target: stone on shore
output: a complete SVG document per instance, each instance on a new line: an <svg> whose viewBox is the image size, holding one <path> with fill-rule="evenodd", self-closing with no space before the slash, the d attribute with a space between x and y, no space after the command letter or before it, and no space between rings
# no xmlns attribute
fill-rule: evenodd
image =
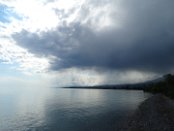
<svg viewBox="0 0 174 131"><path fill-rule="evenodd" d="M128 120L126 125L125 126L122 130L123 131L174 131L174 101L160 94L156 95L155 95L144 101L135 112L132 117Z"/></svg>

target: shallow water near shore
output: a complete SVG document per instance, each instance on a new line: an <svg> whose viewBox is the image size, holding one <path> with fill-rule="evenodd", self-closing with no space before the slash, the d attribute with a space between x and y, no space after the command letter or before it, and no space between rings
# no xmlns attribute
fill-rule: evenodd
<svg viewBox="0 0 174 131"><path fill-rule="evenodd" d="M52 88L43 88L35 87L37 88L13 87L8 88L2 87L0 89L0 131L38 131L100 131L104 131L108 130L110 131L118 129L121 124L127 116L133 112L137 108L139 104L150 96L150 95L141 91L126 90L86 89L74 89Z"/></svg>

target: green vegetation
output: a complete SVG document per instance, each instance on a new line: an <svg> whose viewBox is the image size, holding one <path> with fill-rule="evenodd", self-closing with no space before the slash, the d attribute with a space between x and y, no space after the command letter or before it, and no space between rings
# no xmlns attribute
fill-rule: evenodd
<svg viewBox="0 0 174 131"><path fill-rule="evenodd" d="M156 83L153 83L149 84L145 89L144 87L144 91L155 93L161 93L173 99L174 99L174 75L168 74L164 76L164 79Z"/></svg>

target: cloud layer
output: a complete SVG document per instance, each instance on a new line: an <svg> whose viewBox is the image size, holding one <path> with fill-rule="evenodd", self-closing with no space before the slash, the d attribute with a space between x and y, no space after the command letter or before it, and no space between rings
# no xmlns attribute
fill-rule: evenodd
<svg viewBox="0 0 174 131"><path fill-rule="evenodd" d="M68 23L65 18L62 24L51 30L39 33L32 33L26 30L13 34L14 40L21 46L28 49L31 52L40 56L52 56L55 58L50 69L57 70L64 68L70 68L74 67L79 68L100 68L108 70L136 70L154 72L169 72L173 70L174 64L174 24L174 17L173 10L174 2L170 0L138 1L140 0L127 1L123 0L117 1L99 0L91 1L87 1L79 7L73 8L71 12L69 12L65 15L63 10L57 10L57 15L62 13L62 17L66 17L74 15L75 12L79 12L74 21Z"/></svg>
<svg viewBox="0 0 174 131"><path fill-rule="evenodd" d="M57 72L57 77L61 82L62 78L67 78L66 82L77 84L78 83L85 84L90 82L94 84L101 83L113 83L136 82L146 80L158 74L163 74L174 71L174 8L174 2L171 0L133 0L129 1L125 0L65 0L32 0L28 1L22 0L1 0L0 6L4 8L3 16L0 19L0 60L8 64L15 63L19 63L19 70L35 70L35 72L47 71L48 70Z"/></svg>

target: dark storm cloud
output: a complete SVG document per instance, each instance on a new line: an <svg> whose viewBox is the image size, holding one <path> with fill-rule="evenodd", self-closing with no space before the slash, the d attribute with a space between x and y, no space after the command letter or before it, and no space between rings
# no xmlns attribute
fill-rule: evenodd
<svg viewBox="0 0 174 131"><path fill-rule="evenodd" d="M42 32L39 36L35 33L31 33L24 30L22 32L14 34L13 37L17 44L28 49L31 52L39 56L54 56L58 59L51 63L53 70L58 70L64 68L76 67L79 68L99 68L111 70L138 70L156 72L168 72L174 69L174 7L174 1L170 0L145 0L147 1L139 0L134 0L128 1L124 0L117 2L105 0L101 2L96 0L89 2L89 6L91 4L95 7L102 7L104 2L112 4L113 8L112 7L113 12L111 15L112 19L115 23L119 22L121 24L119 28L110 28L97 32L88 26L79 22L75 22L69 25L64 24L63 26L57 28L57 29L46 32ZM89 8L85 8L80 10L83 17L88 15ZM114 11L119 3L121 9L118 14Z"/></svg>

